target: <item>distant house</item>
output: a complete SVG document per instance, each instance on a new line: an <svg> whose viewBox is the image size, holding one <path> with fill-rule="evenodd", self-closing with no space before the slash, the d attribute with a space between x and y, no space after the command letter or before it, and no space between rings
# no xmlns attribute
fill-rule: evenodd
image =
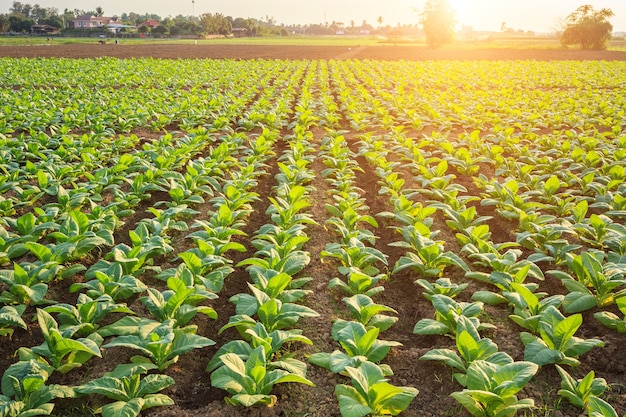
<svg viewBox="0 0 626 417"><path fill-rule="evenodd" d="M32 25L31 28L31 33L35 34L48 35L55 35L59 33L59 28L49 25Z"/></svg>
<svg viewBox="0 0 626 417"><path fill-rule="evenodd" d="M107 25L107 29L111 32L115 34L121 33L124 29L132 29L136 27L131 25L126 25L119 23L110 23Z"/></svg>
<svg viewBox="0 0 626 417"><path fill-rule="evenodd" d="M135 27L138 29L145 26L150 27L148 28L153 29L156 27L160 26L160 24L158 21L151 19L148 20L140 23Z"/></svg>
<svg viewBox="0 0 626 417"><path fill-rule="evenodd" d="M246 37L248 36L248 32L247 28L242 28L236 27L238 28L232 28L232 33L233 37L237 38Z"/></svg>
<svg viewBox="0 0 626 417"><path fill-rule="evenodd" d="M73 20L74 28L79 29L95 29L102 28L107 25L114 21L113 19L108 17L88 15L82 15Z"/></svg>

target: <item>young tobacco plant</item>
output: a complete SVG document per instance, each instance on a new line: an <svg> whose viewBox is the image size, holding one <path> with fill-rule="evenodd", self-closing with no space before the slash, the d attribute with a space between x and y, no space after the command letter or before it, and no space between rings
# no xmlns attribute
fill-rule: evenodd
<svg viewBox="0 0 626 417"><path fill-rule="evenodd" d="M527 286L513 282L511 286L512 291L505 291L501 294L514 306L514 314L508 316L519 326L528 330L534 334L538 334L538 323L542 313L546 309L550 306L552 306L558 309L564 299L563 295L558 294L546 297L546 293L533 293Z"/></svg>
<svg viewBox="0 0 626 417"><path fill-rule="evenodd" d="M276 369L268 370L267 356L263 346L259 346L251 352L245 361L234 353L227 353L220 356L221 366L211 374L211 383L214 387L226 390L232 396L224 398L227 403L249 407L258 404L272 406L277 402L277 397L271 393L273 386L280 383L295 382L313 386L315 385L305 377L282 369Z"/></svg>
<svg viewBox="0 0 626 417"><path fill-rule="evenodd" d="M93 356L101 357L101 352L99 348L103 341L102 337L96 333L91 334L85 338L71 339L77 329L69 329L61 330L52 316L47 312L41 309L37 309L37 319L44 341L41 345L31 348L19 348L20 360L43 358L48 361L57 372L66 373L73 369L81 366Z"/></svg>
<svg viewBox="0 0 626 417"><path fill-rule="evenodd" d="M45 299L48 289L46 282L54 278L59 266L53 267L54 273L44 264L37 266L30 264L23 267L15 262L13 270L0 270L0 283L6 284L7 288L0 295L0 302L7 304L19 304L34 305L52 303L52 301Z"/></svg>
<svg viewBox="0 0 626 417"><path fill-rule="evenodd" d="M339 406L342 417L363 417L369 415L375 416L398 415L408 407L410 403L418 394L418 389L411 387L396 387L387 382L383 370L376 364L369 362L363 362L357 367L347 366L345 370L350 378L352 385L336 385L335 392L339 402Z"/></svg>
<svg viewBox="0 0 626 417"><path fill-rule="evenodd" d="M404 240L391 243L390 246L395 246L408 249L409 251L397 261L392 272L394 274L406 268L412 268L420 275L426 277L437 277L441 276L445 268L452 265L462 269L465 271L470 271L465 262L455 253L448 251L444 251L443 242L433 240L423 235L421 231L414 226L404 226L401 230Z"/></svg>
<svg viewBox="0 0 626 417"><path fill-rule="evenodd" d="M539 365L556 364L563 364L577 367L580 363L578 357L596 346L604 347L604 341L597 339L583 339L573 336L582 323L582 314L575 314L566 318L555 306L549 306L542 311L537 324L539 336L524 332L520 335L525 347L524 358Z"/></svg>
<svg viewBox="0 0 626 417"><path fill-rule="evenodd" d="M182 327L189 323L197 313L203 314L210 318L217 319L217 314L213 308L206 306L197 306L201 301L218 298L216 294L206 291L202 286L194 286L194 283L189 276L186 282L179 278L172 277L167 280L168 290L161 292L151 287L147 291L148 295L140 298L140 300L157 320L163 322L170 319L174 320L174 327Z"/></svg>
<svg viewBox="0 0 626 417"><path fill-rule="evenodd" d="M466 316L460 316L458 319L455 338L458 354L450 349L433 349L425 353L419 360L425 360L440 361L460 372L453 373L454 379L464 387L467 387L467 370L469 365L477 360L481 360L501 365L512 363L513 359L509 355L504 352L499 352L496 344L490 338L481 338L474 324Z"/></svg>
<svg viewBox="0 0 626 417"><path fill-rule="evenodd" d="M44 310L49 313L58 313L59 329L64 332L68 331L72 334L76 334L82 336L87 336L92 333L97 331L99 327L98 323L110 313L117 313L134 314L125 304L115 303L113 299L107 295L102 295L94 300L85 294L79 294L76 305L68 304L56 304L45 308Z"/></svg>
<svg viewBox="0 0 626 417"><path fill-rule="evenodd" d="M344 351L336 350L331 354L323 352L312 354L309 359L310 362L329 370L334 373L345 373L347 367L358 367L363 363L368 361L377 363L382 361L392 347L402 345L401 343L393 341L379 340L378 335L380 331L377 327L371 327L367 328L362 324L357 322L338 319L335 322L332 329L332 336L334 340L338 341ZM387 366L381 366L386 376L391 374L391 369Z"/></svg>
<svg viewBox="0 0 626 417"><path fill-rule="evenodd" d="M353 295L358 294L362 294L370 297L384 290L383 285L378 285L380 281L388 279L387 274L379 274L372 276L355 267L351 267L349 268L339 268L340 272L344 272L346 276L346 281L338 277L333 278L329 281L328 288L332 289L337 287L342 289L349 294Z"/></svg>
<svg viewBox="0 0 626 417"><path fill-rule="evenodd" d="M129 298L135 294L144 292L148 288L142 281L135 277L124 273L122 265L116 262L113 262L107 265L105 269L94 268L97 264L90 268L85 275L88 281L76 283L71 285L69 290L73 293L86 288L88 296L95 299L103 295L109 295L115 302Z"/></svg>
<svg viewBox="0 0 626 417"><path fill-rule="evenodd" d="M534 407L534 401L530 399L518 400L516 394L526 385L539 369L537 364L530 362L513 362L502 365L482 360L474 360L467 369L467 388L462 391L452 393L451 396L467 409L474 417L513 417L519 410L528 409Z"/></svg>
<svg viewBox="0 0 626 417"><path fill-rule="evenodd" d="M626 285L623 268L616 264L609 262L605 262L605 253L597 250L592 250L568 257L567 264L571 273L555 270L548 271L548 273L560 279L570 292L565 297L563 301L563 310L567 313L581 312L596 307L603 307L613 304L616 298L626 294L626 288L619 291L615 289Z"/></svg>
<svg viewBox="0 0 626 417"><path fill-rule="evenodd" d="M254 327L257 321L250 317L256 314L268 331L281 330L289 327L296 323L301 317L316 317L320 315L309 307L289 302L283 302L279 299L275 298L271 298L271 296L249 283L248 285L253 295L243 293L237 294L229 299L236 304L236 314L230 318L228 323L221 328L219 332L220 333L229 328L234 327L243 335L246 329Z"/></svg>
<svg viewBox="0 0 626 417"><path fill-rule="evenodd" d="M387 256L377 249L372 247L367 246L362 242L352 237L347 245L340 243L329 243L321 253L322 258L330 257L339 260L342 266L337 269L344 275L353 268L357 268L363 273L372 276L378 275L380 271L374 265L379 262L387 266Z"/></svg>
<svg viewBox="0 0 626 417"><path fill-rule="evenodd" d="M427 300L431 301L434 294L439 294L454 298L470 285L467 283L458 284L452 283L449 278L439 278L434 283L424 279L417 279L414 283L419 285L425 290L422 294Z"/></svg>
<svg viewBox="0 0 626 417"><path fill-rule="evenodd" d="M102 347L107 348L120 346L138 350L145 356L133 356L130 361L137 364L153 363L160 372L176 362L180 356L197 348L201 348L216 344L212 340L196 334L197 326L191 325L181 328L175 328L175 320L169 319L161 323L147 319L142 319L128 316L110 325L101 328L101 334L106 336L113 335L119 335Z"/></svg>
<svg viewBox="0 0 626 417"><path fill-rule="evenodd" d="M434 334L441 335L447 335L452 337L456 334L457 324L459 317L463 316L467 317L478 330L494 328L493 324L481 323L478 317L483 311L483 302L458 302L445 295L440 294L436 294L431 297L432 304L435 309L435 319L422 319L417 322L413 331L415 334L426 335Z"/></svg>
<svg viewBox="0 0 626 417"><path fill-rule="evenodd" d="M45 385L53 369L44 362L33 360L20 361L9 366L2 376L0 403L0 415L8 417L25 417L50 415L55 405L52 401L56 398L74 398L74 392L72 388L59 385Z"/></svg>
<svg viewBox="0 0 626 417"><path fill-rule="evenodd" d="M302 362L292 357L288 354L278 354L285 343L297 342L312 345L311 340L301 334L301 331L296 329L284 330L276 330L269 332L262 323L257 323L253 327L246 330L244 336L246 340L233 340L227 343L220 348L213 357L207 366L206 371L210 372L222 365L221 356L227 353L232 353L236 354L243 360L247 360L254 349L260 346L263 346L268 364L268 369L280 368L304 377L306 376L306 365Z"/></svg>
<svg viewBox="0 0 626 417"><path fill-rule="evenodd" d="M621 318L612 312L606 311L597 312L593 315L597 320L607 327L615 330L620 333L626 333L626 296L621 296L615 301L618 308L625 317Z"/></svg>
<svg viewBox="0 0 626 417"><path fill-rule="evenodd" d="M27 326L23 319L22 320L22 315L26 309L26 305L20 304L22 305L10 306L4 306L0 308L0 336L9 336L9 338L13 335L14 331L13 327L18 327L26 330Z"/></svg>
<svg viewBox="0 0 626 417"><path fill-rule="evenodd" d="M94 412L101 413L103 417L115 417L119 416L136 417L140 415L142 411L152 407L173 405L174 401L169 396L157 393L175 383L174 379L169 376L161 374L152 374L141 377L140 373L133 373L129 375L117 375L115 372L93 380L74 388L76 393L82 395L89 395L98 394L115 401L99 408Z"/></svg>
<svg viewBox="0 0 626 417"><path fill-rule="evenodd" d="M561 366L555 365L561 377L561 388L558 392L558 395L568 400L569 403L581 409L586 410L589 404L589 400L593 397L599 397L607 389L608 385L604 378L595 378L595 372L591 371L581 379L575 379L566 371Z"/></svg>
<svg viewBox="0 0 626 417"><path fill-rule="evenodd" d="M370 297L364 294L356 294L350 297L346 297L342 300L346 305L354 320L368 328L377 327L381 332L390 328L399 318L386 315L381 313L387 312L397 314L395 310L390 307L380 304L375 303Z"/></svg>

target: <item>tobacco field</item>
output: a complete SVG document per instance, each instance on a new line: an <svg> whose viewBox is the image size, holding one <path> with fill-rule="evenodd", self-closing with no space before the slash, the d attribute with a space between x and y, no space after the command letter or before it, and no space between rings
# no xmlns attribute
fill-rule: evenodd
<svg viewBox="0 0 626 417"><path fill-rule="evenodd" d="M482 61L272 60L109 58L0 58L0 416L344 416L624 416L626 410L626 61Z"/></svg>

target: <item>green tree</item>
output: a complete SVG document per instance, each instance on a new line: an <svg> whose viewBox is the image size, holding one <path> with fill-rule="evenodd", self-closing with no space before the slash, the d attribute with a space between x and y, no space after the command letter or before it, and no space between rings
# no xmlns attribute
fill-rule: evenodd
<svg viewBox="0 0 626 417"><path fill-rule="evenodd" d="M561 36L560 40L562 45L566 46L571 45L580 45L582 49L605 49L607 42L611 37L612 25L608 19L614 16L613 10L605 8L596 11L591 5L584 5L579 7L566 18L566 27Z"/></svg>
<svg viewBox="0 0 626 417"><path fill-rule="evenodd" d="M4 33L8 31L9 27L9 18L8 14L0 14L0 33Z"/></svg>
<svg viewBox="0 0 626 417"><path fill-rule="evenodd" d="M63 27L63 21L61 17L59 16L50 16L50 17L39 19L38 24L47 25L53 26L59 28L59 29Z"/></svg>
<svg viewBox="0 0 626 417"><path fill-rule="evenodd" d="M423 11L420 16L420 22L425 33L427 42L431 48L436 48L448 43L452 43L454 39L454 28L456 24L455 16L455 12L451 7L447 0L428 0Z"/></svg>
<svg viewBox="0 0 626 417"><path fill-rule="evenodd" d="M26 33L30 32L31 26L35 24L35 23L32 19L26 18L16 15L9 15L9 31L20 33Z"/></svg>
<svg viewBox="0 0 626 417"><path fill-rule="evenodd" d="M230 20L223 15L219 13L213 14L207 13L200 16L200 22L203 34L214 34L227 35L231 34L232 30L232 25Z"/></svg>
<svg viewBox="0 0 626 417"><path fill-rule="evenodd" d="M155 35L165 35L168 31L168 27L162 24L158 26L157 26L152 29L151 33Z"/></svg>
<svg viewBox="0 0 626 417"><path fill-rule="evenodd" d="M104 15L104 12L102 7L98 6L95 10L95 15L99 17Z"/></svg>

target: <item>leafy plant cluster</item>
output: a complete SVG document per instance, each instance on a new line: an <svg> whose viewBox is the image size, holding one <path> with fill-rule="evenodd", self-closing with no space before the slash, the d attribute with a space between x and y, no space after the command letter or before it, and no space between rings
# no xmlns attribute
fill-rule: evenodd
<svg viewBox="0 0 626 417"><path fill-rule="evenodd" d="M306 233L307 225L316 223L305 210L310 204L307 198L312 186L307 185L313 177L309 165L312 161L310 135L301 123L299 128L294 128L295 134L286 139L288 147L278 159L279 172L276 176L277 185L273 189L273 197L269 197L270 204L266 211L271 220L257 231L251 241L256 251L253 257L240 262L237 266L246 266L252 282L247 284L251 293L239 293L229 299L236 305L236 314L220 329L220 333L234 327L238 331L240 339L233 340L220 347L206 368L211 374L211 382L213 386L227 391L230 396L226 398L227 403L249 407L258 404L273 406L278 399L272 392L273 386L280 383L295 382L313 386L312 382L306 377L306 365L286 349L294 342L312 344L311 340L294 327L301 318L319 316L314 310L299 303L311 291L301 288L312 279L298 276L310 262L310 255L302 249L309 239ZM301 116L296 122L304 120Z"/></svg>
<svg viewBox="0 0 626 417"><path fill-rule="evenodd" d="M380 263L386 265L386 256L373 247L376 237L371 228L377 228L378 224L374 217L367 214L369 207L364 204L363 190L355 185L356 171L360 169L355 163L354 156L344 137L329 130L329 134L325 137L320 154L327 168L321 173L331 186L329 193L336 203L325 205L331 216L326 222L339 238L339 242L327 244L321 256L336 259L339 271L345 278L334 278L329 283L329 288L340 288L350 296L343 299L351 314L352 321L337 319L333 324L331 336L343 348L330 353L322 352L311 355L310 361L335 373L344 375L350 378L351 385L341 384L334 387L342 416L396 415L406 409L413 398L419 393L414 387L398 387L389 383L387 378L393 374L391 367L381 363L392 347L402 345L398 342L378 339L380 332L385 331L397 321L396 317L384 313L396 313L391 307L375 303L371 297L385 289L380 283L388 277L377 268Z"/></svg>
<svg viewBox="0 0 626 417"><path fill-rule="evenodd" d="M481 301L470 303L458 303L452 298L468 285L456 285L444 278L432 283L424 279L416 281L425 290L424 295L431 300L436 311L435 319L421 319L414 328L417 334L453 334L458 331L459 319L478 330L484 325L478 321L478 315L482 310L482 301L492 304L509 303L516 309L511 318L520 326L531 330L541 337L522 332L522 341L526 344L525 359L526 376L518 380L520 390L538 370L537 366L552 363L566 363L574 366L579 363L577 357L595 346L602 346L603 342L596 339L582 339L572 336L582 322L580 314L567 318L556 309L562 305L566 312L580 311L601 305L603 300L610 304L615 298L620 301L621 291L614 294L613 289L623 284L619 266L610 263L605 267L615 275L605 276L602 264L605 253L595 250L577 255L568 252L576 247L566 247L568 267L585 278L588 286L571 284L579 282L563 271L552 271L553 275L561 276L570 292L566 297L559 295L547 297L545 293L536 293L537 284L525 282L527 277L544 280L542 270L531 260L519 260L521 253L515 242L497 245L490 241L489 226L482 224L488 217L477 218L475 222L476 208L468 209L463 203L473 199L456 196L459 190L467 191L462 187L454 188L452 193L438 191L437 185L427 183L429 190L420 190L436 198L425 210L420 204L413 212L432 223L428 210L432 213L439 207L447 218L446 225L457 233L457 240L462 245L462 250L476 266L491 269L491 273L467 271L466 276L496 285L501 293L482 291L474 293L473 298ZM399 201L404 182L394 169L398 164L389 163L385 156L387 147L384 142L367 134L362 137L362 153L375 168L380 179L381 192L391 196L391 202ZM518 401L500 399L494 403L479 404L481 400L455 392L453 396L475 415L494 415L499 412L512 416L518 408L529 408L533 406L532 400ZM497 353L497 347L490 339L481 339L476 330L473 342L464 334L457 348L470 358L475 359L467 350L470 346L482 346L486 357L493 355L497 362L504 355L509 358L502 363L513 362L509 355ZM436 349L424 355L423 359L440 360L457 369L467 371L467 364L453 351ZM597 317L608 317L605 321L616 328L622 321L613 314L609 320L607 313L598 313ZM386 217L405 222L408 215L397 216L399 204L395 203L396 213L382 213ZM592 402L606 411L612 407L599 397ZM454 377L464 386L466 374L458 372ZM424 151L413 152L419 156L413 160L423 160ZM532 259L538 261L552 260L534 255ZM607 288L601 292L592 292L589 288ZM396 132L394 138L402 140L401 132ZM405 159L410 160L409 153L404 153ZM468 139L475 140L475 135L470 135ZM502 404L512 405L508 410ZM437 168L446 167L439 162ZM523 220L526 212L520 211ZM480 389L487 389L484 383ZM431 162L438 163L434 157Z"/></svg>
<svg viewBox="0 0 626 417"><path fill-rule="evenodd" d="M393 224L400 238L393 245L407 250L390 273L418 273L416 282L434 306L436 316L418 321L416 331L454 336L456 343L447 359L460 381L485 373L477 391L499 390L503 396L518 395L495 384L507 363L491 364L490 354L460 352L468 345L502 356L482 333L487 323L477 321L485 304L499 304L523 330L525 362L575 366L586 352L604 342L576 336L586 311L617 332L624 332L625 154L623 98L624 64L596 62L481 62L241 61L178 61L169 63L152 60L22 60L0 59L6 88L0 91L0 322L0 335L20 334L34 316L45 343L22 348L1 389L3 405L48 414L55 398L104 392L115 385L109 413L169 403L170 399L154 395L172 382L161 374L187 350L211 344L192 324L196 313L216 317L210 305L233 269L229 251L243 251L241 229L257 196L255 190L281 134L290 149L277 160L277 184L267 208L271 221L250 240L258 255L245 262L253 282L250 293L239 297L244 312L275 298L285 306L307 293L299 276L287 277L310 259L305 251L309 181L319 174L310 169L311 156L319 150L331 190L326 226L336 232L337 241L326 246L323 257L338 262L339 276L330 285L347 291L346 303L356 323L337 321L331 332L342 348L323 361L348 376L355 391L337 388L345 409L368 413L363 403L348 400L390 387L375 383L390 376L382 361L354 359L371 355L364 340L371 340L375 358L395 343L378 340L380 331L394 321L391 308L373 302L387 276L386 255L375 247L377 223ZM289 341L308 343L294 328L267 328L257 311L255 321L239 326L254 360L240 358L251 370L264 360L266 369L302 372L302 365L290 360ZM70 372L118 345L138 351L133 360L81 391L46 385L49 374ZM561 395L590 413L612 415L603 380L591 373L569 378L563 368ZM372 216L356 183L361 156L374 168L381 195L390 199L389 211ZM455 300L465 284L442 278L457 269L484 288L469 303ZM47 289L60 279L74 279L71 291L79 293L75 303L55 304ZM563 295L542 293L544 279L563 284ZM137 297L150 317L136 317L126 304ZM188 233L192 248L178 251L181 234ZM351 152L348 140L358 131L358 153ZM515 384L522 384L533 367L514 368L523 373ZM456 241L443 241L445 226L455 234ZM233 356L225 357L233 369L243 369ZM311 132L327 131L320 144ZM512 230L502 231L493 226L504 221ZM475 404L464 395L456 397L465 405ZM164 281L150 287L152 275ZM354 342L341 341L350 331ZM161 270L165 260L176 267ZM128 236L119 232L129 222Z"/></svg>

